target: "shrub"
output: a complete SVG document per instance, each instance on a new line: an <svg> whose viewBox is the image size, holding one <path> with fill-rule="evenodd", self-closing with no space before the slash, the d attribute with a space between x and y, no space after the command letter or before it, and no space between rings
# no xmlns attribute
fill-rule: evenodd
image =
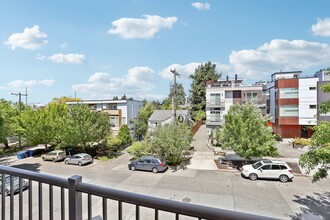
<svg viewBox="0 0 330 220"><path fill-rule="evenodd" d="M134 160L135 159L148 154L150 153L150 148L147 143L148 142L142 141L140 142L134 142L131 147L127 150L128 153L134 156Z"/></svg>
<svg viewBox="0 0 330 220"><path fill-rule="evenodd" d="M282 141L283 140L281 136L278 134L274 134L274 137L276 141Z"/></svg>
<svg viewBox="0 0 330 220"><path fill-rule="evenodd" d="M125 145L129 143L131 143L131 138L129 128L127 124L126 124L122 126L121 127L119 131L118 136L118 137L121 141L121 144Z"/></svg>
<svg viewBox="0 0 330 220"><path fill-rule="evenodd" d="M294 140L294 144L299 145L306 146L310 146L311 144L310 139L300 138L295 138Z"/></svg>

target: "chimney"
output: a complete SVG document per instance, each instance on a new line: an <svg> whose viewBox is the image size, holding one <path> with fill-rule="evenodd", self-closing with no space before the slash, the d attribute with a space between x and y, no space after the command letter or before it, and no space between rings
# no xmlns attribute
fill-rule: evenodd
<svg viewBox="0 0 330 220"><path fill-rule="evenodd" d="M237 74L235 74L235 84L237 84Z"/></svg>
<svg viewBox="0 0 330 220"><path fill-rule="evenodd" d="M226 82L228 85L229 81L229 76L227 74L226 78Z"/></svg>

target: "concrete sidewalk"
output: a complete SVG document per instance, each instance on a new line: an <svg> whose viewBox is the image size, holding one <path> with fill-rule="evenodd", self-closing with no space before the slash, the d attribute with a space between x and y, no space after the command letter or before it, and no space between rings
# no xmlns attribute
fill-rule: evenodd
<svg viewBox="0 0 330 220"><path fill-rule="evenodd" d="M218 170L218 169L214 161L214 160L219 158L219 156L214 154L213 150L206 145L207 136L206 125L202 125L196 133L193 138L194 138L193 142L191 144L194 148L194 153L187 168L191 169L204 170Z"/></svg>

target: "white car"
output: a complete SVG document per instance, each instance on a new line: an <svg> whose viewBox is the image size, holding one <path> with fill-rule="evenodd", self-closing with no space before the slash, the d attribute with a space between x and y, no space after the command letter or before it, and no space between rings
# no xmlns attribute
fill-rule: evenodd
<svg viewBox="0 0 330 220"><path fill-rule="evenodd" d="M241 172L242 176L247 177L252 180L257 180L258 178L273 179L278 179L282 182L288 182L286 181L291 180L294 178L293 171L288 165L288 164L282 161L272 160L262 160L252 164L248 165L244 165Z"/></svg>

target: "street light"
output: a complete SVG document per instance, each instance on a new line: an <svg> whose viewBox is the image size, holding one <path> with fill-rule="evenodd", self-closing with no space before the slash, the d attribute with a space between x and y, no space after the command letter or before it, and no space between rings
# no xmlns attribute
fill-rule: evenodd
<svg viewBox="0 0 330 220"><path fill-rule="evenodd" d="M178 72L177 72L175 68L171 68L170 71L171 72L173 73L174 77L174 89L172 98L173 112L173 122L175 125L176 121L176 102L175 104L176 98L176 76L180 76Z"/></svg>

